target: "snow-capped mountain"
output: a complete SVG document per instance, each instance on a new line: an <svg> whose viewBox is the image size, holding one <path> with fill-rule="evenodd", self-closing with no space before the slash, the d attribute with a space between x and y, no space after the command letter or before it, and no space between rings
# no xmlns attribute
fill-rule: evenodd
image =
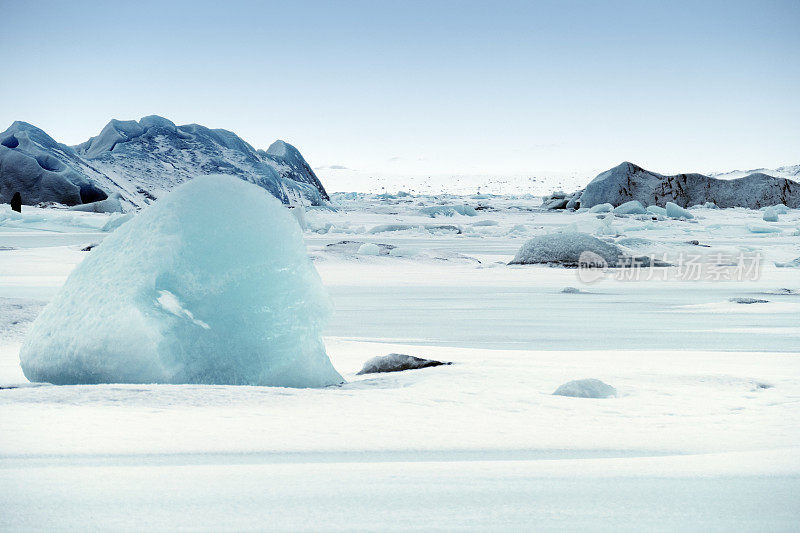
<svg viewBox="0 0 800 533"><path fill-rule="evenodd" d="M232 132L220 129L211 129L195 124L178 126L163 117L149 116L137 121L112 120L98 135L79 145L70 147L57 143L39 128L23 122L16 122L0 136L0 200L6 202L17 191L21 192L25 204L34 204L44 200L73 205L98 200L115 193L132 206L141 207L178 185L198 175L217 174L231 174L264 188L285 203L309 202L316 205L329 199L324 187L297 149L282 141L276 141L267 151L257 150Z"/></svg>
<svg viewBox="0 0 800 533"><path fill-rule="evenodd" d="M773 169L762 168L743 171L741 170L736 170L727 172L711 173L709 176L720 179L736 179L757 173L764 174L775 177L789 179L797 181L800 176L800 164L796 165L792 165L784 166Z"/></svg>

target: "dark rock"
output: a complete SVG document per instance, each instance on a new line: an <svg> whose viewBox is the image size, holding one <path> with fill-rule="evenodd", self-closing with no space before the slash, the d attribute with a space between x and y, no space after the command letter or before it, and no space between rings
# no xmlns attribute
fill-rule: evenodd
<svg viewBox="0 0 800 533"><path fill-rule="evenodd" d="M393 353L385 356L379 356L368 360L357 374L360 375L364 374L393 372L452 364L453 363L426 359L403 354Z"/></svg>
<svg viewBox="0 0 800 533"><path fill-rule="evenodd" d="M10 202L11 208L14 211L21 213L22 200L19 192L15 192Z"/></svg>

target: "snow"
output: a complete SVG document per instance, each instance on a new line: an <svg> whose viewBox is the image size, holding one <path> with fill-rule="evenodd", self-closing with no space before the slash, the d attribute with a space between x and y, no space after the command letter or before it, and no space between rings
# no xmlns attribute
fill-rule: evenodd
<svg viewBox="0 0 800 533"><path fill-rule="evenodd" d="M598 399L614 397L618 394L615 388L597 379L591 378L570 381L558 387L553 393L553 395L581 398L591 398Z"/></svg>
<svg viewBox="0 0 800 533"><path fill-rule="evenodd" d="M584 233L574 232L566 232L538 236L529 240L522 246L513 259L510 264L556 264L566 266L577 266L583 261L582 254L588 253L603 260L610 266L615 266L623 254L620 248Z"/></svg>
<svg viewBox="0 0 800 533"><path fill-rule="evenodd" d="M800 357L800 284L796 268L775 268L799 257L800 210L791 209L775 223L763 223L761 210L692 208L693 222L654 215L598 218L596 213L540 210L541 197L386 196L333 194L333 210L307 206L306 248L336 308L323 332L326 352L347 383L321 389L185 384L34 385L26 380L19 365L20 342L44 303L53 300L75 268L91 258L116 234L99 230L122 216L23 207L22 219L9 217L0 225L0 414L0 487L0 510L0 530L103 529L113 530L254 529L423 530L571 530L794 530L800 519L797 496L800 491ZM626 251L667 258L673 265L628 280L629 269L609 269L590 285L573 269L507 265L527 239L570 230L596 235ZM687 271L678 258L701 257L711 267L734 263L742 252L761 254L757 276L728 280L680 278ZM477 227L467 221L460 232L426 230L431 221L420 207L469 203L497 224ZM215 324L178 290L160 286L176 298L153 291L152 308L201 332ZM357 375L367 359L388 353L410 354L454 364L417 371ZM586 376L598 377L618 389L617 398L597 400L552 396L558 384ZM369 242L382 248L380 258L357 256L358 247ZM252 228L260 228L258 210L239 206ZM382 225L404 225L411 229L371 234L365 230ZM781 233L757 234L747 230L751 224L775 226ZM768 303L741 305L730 298L766 299ZM397 249L417 249L417 255L394 255Z"/></svg>
<svg viewBox="0 0 800 533"><path fill-rule="evenodd" d="M403 354L396 353L392 353L385 356L377 356L367 361L357 375L403 371L407 370L418 369L452 364Z"/></svg>
<svg viewBox="0 0 800 533"><path fill-rule="evenodd" d="M319 387L343 381L326 356L320 335L330 307L317 273L307 259L300 229L292 215L274 198L261 189L229 176L198 177L114 231L76 268L33 325L20 353L22 368L30 381L63 384L98 383L195 383Z"/></svg>

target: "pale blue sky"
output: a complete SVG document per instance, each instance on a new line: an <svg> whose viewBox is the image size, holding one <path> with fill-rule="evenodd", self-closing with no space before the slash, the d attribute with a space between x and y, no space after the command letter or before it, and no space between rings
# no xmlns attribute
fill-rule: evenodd
<svg viewBox="0 0 800 533"><path fill-rule="evenodd" d="M278 137L295 144L315 167L339 165L378 175L467 173L491 175L566 172L596 173L627 159L662 172L727 170L800 163L800 2L276 2L49 2L0 0L0 48L3 52L0 109L0 131L17 118L38 125L62 143L77 144L98 133L110 118L129 119L157 113L179 124L192 122L232 130L257 147L265 148Z"/></svg>

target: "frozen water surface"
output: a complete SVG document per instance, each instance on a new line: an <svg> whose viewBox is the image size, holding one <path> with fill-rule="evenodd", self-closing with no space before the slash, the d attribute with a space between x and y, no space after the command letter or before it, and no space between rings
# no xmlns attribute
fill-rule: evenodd
<svg viewBox="0 0 800 533"><path fill-rule="evenodd" d="M539 530L709 530L797 530L800 486L800 356L800 279L795 268L776 268L800 255L800 211L788 208L777 222L764 222L761 210L692 208L693 220L646 214L600 220L595 212L541 212L539 198L334 195L335 210L308 208L307 249L336 309L325 331L325 350L348 383L322 389L210 385L133 385L35 386L26 380L19 366L20 345L37 311L59 291L74 268L102 248L80 251L110 234L101 230L113 215L22 209L29 222L6 216L0 224L0 409L0 487L0 510L0 529L77 529L89 522L105 529L311 529L324 522L326 529L520 530L535 522ZM630 280L610 272L588 284L572 268L506 265L528 239L558 231L590 234L635 255L667 256L672 265ZM759 255L758 272L741 280L686 277L685 260L701 253L712 266L735 265L741 254ZM200 332L215 325L178 291L164 287L150 301L161 313ZM391 352L455 363L411 372L357 375L365 361ZM555 389L568 381L590 376L616 387L618 397L595 401L551 396ZM475 225L460 214L438 222L419 209L439 205L470 205L493 225ZM391 252L371 257L357 253L366 242ZM775 227L778 232L754 233L749 227ZM730 299L769 300L746 306ZM461 233L432 227L459 226Z"/></svg>

